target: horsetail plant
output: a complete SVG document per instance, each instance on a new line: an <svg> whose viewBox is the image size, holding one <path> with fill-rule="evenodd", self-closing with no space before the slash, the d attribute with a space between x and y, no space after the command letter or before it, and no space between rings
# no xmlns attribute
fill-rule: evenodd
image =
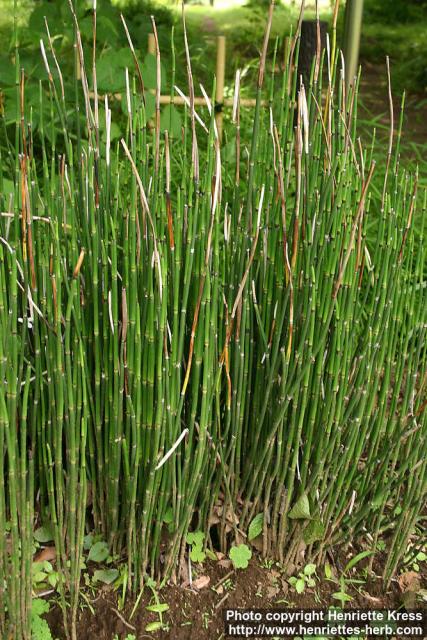
<svg viewBox="0 0 427 640"><path fill-rule="evenodd" d="M245 533L255 516L263 514L263 554L292 563L303 542L320 560L328 547L362 535L376 543L381 535L390 536L383 580L390 581L423 509L427 487L426 436L426 271L424 228L427 200L417 178L400 165L401 123L395 136L392 99L390 141L385 157L361 142L357 128L358 78L347 88L344 64L335 39L336 2L332 46L317 52L308 86L296 74L301 21L287 49L283 75L268 71L268 46L274 8L271 4L260 60L255 111L247 114L240 105L242 75L236 74L233 116L223 132L235 152L227 158L216 124L214 102L206 88L201 89L207 105L196 110L194 82L185 28L184 33L188 91L172 85L171 96L188 94L180 136L161 120L161 56L155 25L157 90L154 119L147 118L144 76L124 18L123 24L136 68L125 73L126 130L121 140L114 139L115 95L98 96L96 66L96 5L93 10L93 60L86 58L74 7L69 3L75 31L74 95L67 96L50 32L40 46L47 77L40 85L40 103L25 111L26 76L16 53L16 87L19 113L13 139L4 121L6 155L0 161L0 477L0 630L2 637L30 638L32 534L36 521L52 523L60 581L58 586L68 637L75 640L84 534L94 532L108 542L111 553L127 556L130 592L138 593L149 576L161 581L178 578L189 530L203 530L208 546L217 540L223 550ZM49 104L51 121L44 115L35 129L31 118L35 109L44 114ZM385 177L378 187L377 167Z"/></svg>

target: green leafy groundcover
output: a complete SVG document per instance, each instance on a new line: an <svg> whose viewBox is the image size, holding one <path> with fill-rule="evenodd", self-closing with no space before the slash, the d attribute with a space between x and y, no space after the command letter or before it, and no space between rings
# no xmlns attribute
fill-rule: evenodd
<svg viewBox="0 0 427 640"><path fill-rule="evenodd" d="M46 24L53 37L56 54L60 61L66 96L66 123L68 131L75 134L78 123L73 112L75 55L73 46L74 38L74 29L68 2L59 3L44 2L36 4L29 15L28 24L19 28L17 35L20 66L25 69L26 82L25 101L28 114L32 105L37 104L31 116L33 130L38 131L43 116L50 123L52 116L56 128L62 127L58 112L51 113L48 98L48 86L42 86L45 101L39 106L40 82L46 79L46 72L40 52L40 39L46 39ZM125 90L125 68L133 69L133 59L120 18L120 10L106 1L101 3L97 11L97 88L100 93L123 94ZM170 12L146 3L141 7L129 2L123 11L140 60L146 90L156 88L156 57L147 52L148 34L152 32L150 9L156 12L161 44L170 53L170 26L173 21ZM0 80L1 102L6 112L5 122L9 126L20 120L19 97L15 89L16 75L14 62L15 58L15 44L13 36L3 49L7 52L0 56ZM92 12L87 3L76 3L80 34L85 47L88 65L88 76L93 75L89 61L93 53L93 21ZM119 100L114 100L111 105L114 115L112 130L112 139L119 139L126 131L126 105ZM181 127L181 114L173 107L167 106L162 115L162 129L168 128L178 135ZM162 91L169 91L174 74L161 65ZM155 106L153 94L146 93L146 116L149 120L154 114ZM101 131L105 130L105 115L100 113ZM45 128L44 135L50 140L51 126ZM80 119L80 126L85 127L85 117L83 112ZM54 65L51 71L58 82L58 75ZM39 141L36 136L36 144L38 148Z"/></svg>
<svg viewBox="0 0 427 640"><path fill-rule="evenodd" d="M314 63L310 86L303 88L295 73L299 31L289 45L283 75L266 74L267 39L264 45L249 132L240 131L239 82L237 77L233 112L221 142L207 87L206 106L179 110L180 127L168 126L148 87L144 96L133 58L120 47L116 51L117 73L111 75L106 52L99 50L99 77L108 93L96 101L90 49L80 48L75 71L66 76L57 69L53 47L44 33L40 93L28 96L16 56L17 101L5 110L0 177L0 478L0 586L0 630L2 637L28 638L37 610L31 614L33 529L42 541L51 532L56 550L56 566L42 564L43 573L54 574L66 624L75 638L83 553L97 563L111 557L126 558L126 586L137 595L143 585L175 575L185 554L198 563L218 544L239 569L248 563L251 542L262 535L264 553L287 564L306 545L306 557L320 562L328 546L357 539L371 551L385 547L384 581L389 581L421 516L426 493L426 305L424 228L426 195L399 161L400 131L392 132L389 155L359 145L357 129L357 90L345 88L333 30L329 51ZM124 89L117 132L113 96L120 82ZM69 34L78 33L78 16L64 21ZM190 97L195 92L189 60L179 60L188 70ZM154 63L138 61L147 80ZM129 83L117 78L129 64ZM113 576L102 571L96 578L105 582ZM385 178L373 188L377 170Z"/></svg>

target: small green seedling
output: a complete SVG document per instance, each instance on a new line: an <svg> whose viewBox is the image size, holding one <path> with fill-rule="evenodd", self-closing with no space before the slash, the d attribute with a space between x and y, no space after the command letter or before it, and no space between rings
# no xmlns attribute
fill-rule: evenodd
<svg viewBox="0 0 427 640"><path fill-rule="evenodd" d="M96 570L93 575L93 582L101 582L105 584L109 585L116 581L119 576L119 571L116 569L102 569L100 570Z"/></svg>
<svg viewBox="0 0 427 640"><path fill-rule="evenodd" d="M270 558L265 558L265 559L261 561L260 566L265 569L270 570L274 565L274 560L273 560Z"/></svg>
<svg viewBox="0 0 427 640"><path fill-rule="evenodd" d="M129 581L128 568L127 564L122 564L119 568L119 574L117 578L114 583L114 589L119 591L118 604L119 611L124 608Z"/></svg>
<svg viewBox="0 0 427 640"><path fill-rule="evenodd" d="M328 581L334 582L339 585L339 590L333 593L332 597L340 602L342 607L344 607L345 603L353 600L352 596L349 595L348 590L348 585L364 584L365 580L350 577L349 575L351 570L362 560L373 555L376 551L366 550L361 552L352 558L350 560L345 567L339 580L334 577L329 563L325 563L325 576Z"/></svg>
<svg viewBox="0 0 427 640"><path fill-rule="evenodd" d="M47 524L36 529L33 534L35 540L40 544L45 544L54 540L53 532L51 524Z"/></svg>
<svg viewBox="0 0 427 640"><path fill-rule="evenodd" d="M346 602L352 601L353 599L347 592L347 580L342 575L339 582L340 590L332 594L332 597L340 602L342 607L344 608Z"/></svg>
<svg viewBox="0 0 427 640"><path fill-rule="evenodd" d="M288 580L289 584L294 587L296 592L299 594L303 593L307 587L311 588L315 586L316 582L313 576L316 574L316 564L308 564L304 567L303 572L298 572L298 576L291 576Z"/></svg>
<svg viewBox="0 0 427 640"><path fill-rule="evenodd" d="M235 584L231 578L227 578L222 584L222 587L223 585L225 591L234 591L235 589Z"/></svg>
<svg viewBox="0 0 427 640"><path fill-rule="evenodd" d="M158 596L156 588L156 583L152 580L148 578L146 585L152 592L155 603L146 607L146 610L158 614L159 619L149 623L146 625L145 630L148 632L154 632L162 630L166 632L169 628L168 625L164 622L163 617L164 613L169 610L169 605L166 603L161 603Z"/></svg>
<svg viewBox="0 0 427 640"><path fill-rule="evenodd" d="M209 615L209 613L208 612L204 612L202 615L202 624L204 629L207 630L210 622Z"/></svg>
<svg viewBox="0 0 427 640"><path fill-rule="evenodd" d="M378 540L376 546L377 551L385 551L386 549L386 544L384 540Z"/></svg>
<svg viewBox="0 0 427 640"><path fill-rule="evenodd" d="M43 561L41 562L33 562L32 567L32 578L33 588L35 590L49 586L55 590L57 586L59 581L59 576L58 572L54 571L52 564L48 561Z"/></svg>
<svg viewBox="0 0 427 640"><path fill-rule="evenodd" d="M252 556L252 552L247 545L243 544L239 544L241 545L234 546L230 549L229 556L233 564L234 568L239 569L244 569L248 567L248 563Z"/></svg>
<svg viewBox="0 0 427 640"><path fill-rule="evenodd" d="M95 542L90 548L88 556L88 560L97 563L101 563L106 561L109 555L108 545L105 541L101 541Z"/></svg>
<svg viewBox="0 0 427 640"><path fill-rule="evenodd" d="M42 618L43 615L49 612L50 606L48 601L38 598L32 601L31 616L31 632L32 640L54 640L50 629L46 620Z"/></svg>
<svg viewBox="0 0 427 640"><path fill-rule="evenodd" d="M187 534L186 541L191 547L190 552L190 559L194 562L201 563L206 559L206 554L203 549L203 545L205 536L203 532L199 531L194 532L190 532Z"/></svg>

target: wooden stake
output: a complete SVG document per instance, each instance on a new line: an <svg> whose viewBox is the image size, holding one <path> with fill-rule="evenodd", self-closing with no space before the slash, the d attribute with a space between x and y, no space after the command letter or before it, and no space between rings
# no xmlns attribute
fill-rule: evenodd
<svg viewBox="0 0 427 640"><path fill-rule="evenodd" d="M172 103L177 106L182 106L189 103L189 96L184 97L175 94L172 100L171 95L160 95L160 105L166 105ZM256 107L256 99L252 98L240 98L239 102L241 107L252 108ZM206 101L204 97L195 96L193 105L198 106L206 107ZM233 98L225 98L222 104L224 108L233 108ZM122 93L115 93L108 96L120 101L122 98ZM261 100L261 106L269 106L269 100ZM104 99L104 94L98 94L98 99ZM94 99L94 92L89 92L90 97ZM150 89L154 96L155 91Z"/></svg>

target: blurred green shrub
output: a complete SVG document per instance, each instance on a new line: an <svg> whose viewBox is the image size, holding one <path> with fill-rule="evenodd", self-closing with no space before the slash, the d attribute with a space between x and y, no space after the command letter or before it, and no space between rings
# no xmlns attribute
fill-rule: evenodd
<svg viewBox="0 0 427 640"><path fill-rule="evenodd" d="M366 20L370 21L374 20L385 24L406 23L426 20L427 0L365 0L364 11L364 16Z"/></svg>

